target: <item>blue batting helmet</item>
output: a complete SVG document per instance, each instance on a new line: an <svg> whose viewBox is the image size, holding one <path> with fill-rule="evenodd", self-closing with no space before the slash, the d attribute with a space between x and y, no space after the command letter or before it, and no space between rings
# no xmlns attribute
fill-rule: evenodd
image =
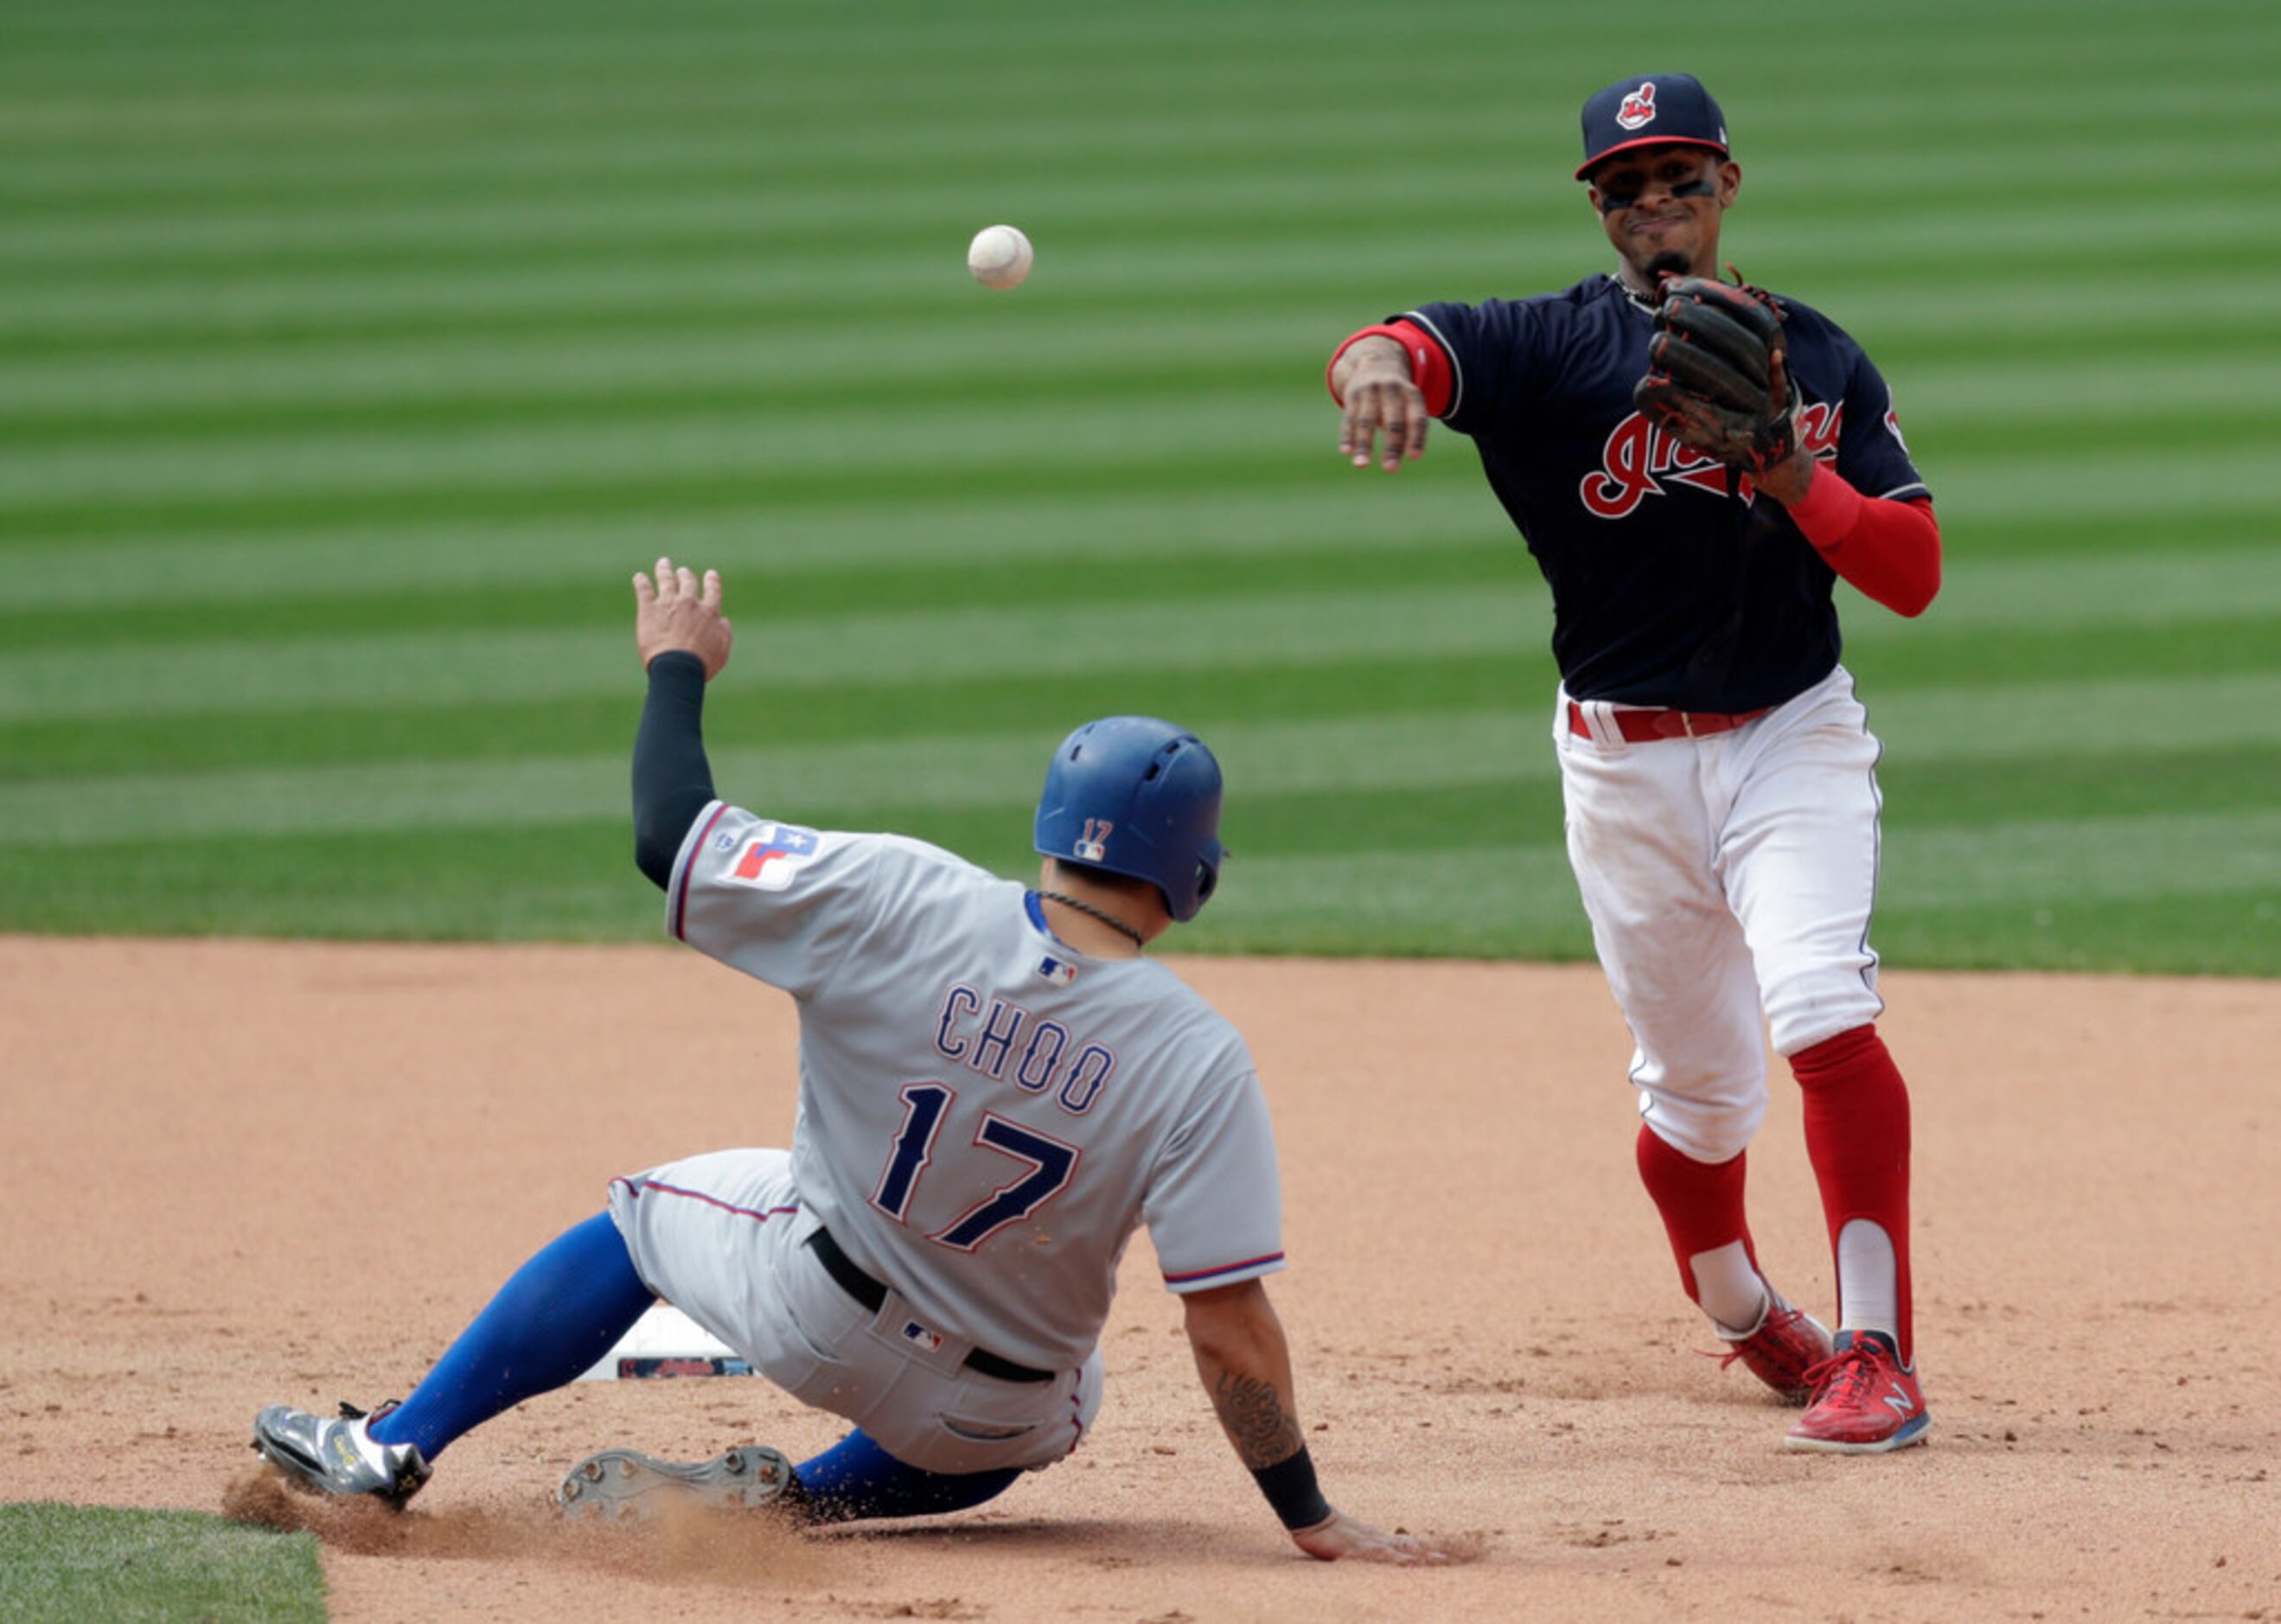
<svg viewBox="0 0 2281 1624"><path fill-rule="evenodd" d="M1222 790L1221 771L1210 751L1195 735L1157 717L1110 716L1081 725L1061 742L1049 764L1035 820L1035 850L1044 855L1155 883L1175 920L1191 920L1212 893L1224 852L1218 837Z"/></svg>

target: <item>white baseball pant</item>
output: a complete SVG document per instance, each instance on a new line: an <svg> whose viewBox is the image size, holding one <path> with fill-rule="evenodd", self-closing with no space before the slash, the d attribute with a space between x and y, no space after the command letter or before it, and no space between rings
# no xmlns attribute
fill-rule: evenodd
<svg viewBox="0 0 2281 1624"><path fill-rule="evenodd" d="M949 1473L1046 1466L1071 1453L1096 1413L1102 1396L1102 1364L1097 1348L1080 1369L1062 1373L1051 1382L1012 1382L964 1368L971 1345L937 1333L892 1288L877 1312L862 1305L830 1276L806 1242L818 1221L800 1207L787 1150L751 1148L706 1153L612 1182L608 1207L644 1282L794 1397L854 1422L893 1458L923 1470ZM908 1333L916 1324L927 1334L916 1341Z"/></svg>
<svg viewBox="0 0 2281 1624"><path fill-rule="evenodd" d="M1843 666L1756 722L1721 734L1627 743L1609 723L1616 705L1581 701L1591 736L1575 734L1564 690L1555 716L1570 855L1603 969L1637 1046L1630 1069L1643 1117L1666 1141L1700 1162L1722 1163L1746 1148L1767 1110L1767 1045L1786 1056L1876 1018L1883 1009L1868 937L1878 870L1881 799L1874 772L1881 750Z"/></svg>

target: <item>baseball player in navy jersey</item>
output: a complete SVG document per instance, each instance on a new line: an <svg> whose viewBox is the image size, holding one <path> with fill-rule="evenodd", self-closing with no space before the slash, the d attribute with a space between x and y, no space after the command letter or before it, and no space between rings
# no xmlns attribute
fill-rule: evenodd
<svg viewBox="0 0 2281 1624"><path fill-rule="evenodd" d="M691 1465L611 1449L578 1463L556 1495L566 1513L625 1514L680 1496L831 1521L951 1512L984 1502L1078 1448L1102 1399L1102 1332L1127 1241L1145 1222L1169 1288L1180 1295L1195 1365L1233 1444L1297 1546L1312 1557L1409 1564L1443 1559L1430 1543L1337 1512L1322 1496L1299 1427L1287 1344L1261 1281L1285 1264L1270 1117L1245 1044L1230 1025L1143 948L1211 895L1219 868L1220 769L1199 739L1153 717L1109 717L1076 729L1052 755L1034 823L1041 878L1026 888L914 839L802 828L716 800L700 729L705 688L731 653L720 580L662 561L636 581L637 643L649 684L633 758L637 862L666 892L670 933L798 1001L800 1089L792 1148L715 1151L615 1179L606 1208L530 1258L403 1403L330 1419L274 1405L257 1416L253 1446L303 1488L404 1504L453 1439L518 1402L571 1380L608 1350L657 1298L672 1303L800 1400L856 1424L843 1442L800 1465L755 1444Z"/></svg>
<svg viewBox="0 0 2281 1624"><path fill-rule="evenodd" d="M1582 180L1617 264L1561 291L1514 300L1427 304L1360 330L1336 351L1328 372L1347 458L1391 472L1423 452L1430 418L1472 437L1489 483L1550 584L1559 687L1553 715L1571 857L1602 964L1636 1044L1629 1078L1639 1092L1638 1170L1664 1221L1683 1285L1738 1360L1786 1400L1806 1406L1783 1440L1790 1450L1877 1453L1922 1441L1929 1426L1913 1350L1908 1232L1909 1095L1874 1025L1883 1009L1869 934L1879 850L1878 746L1840 657L1836 578L1903 616L1921 613L1939 585L1939 532L1878 369L1841 328L1798 301L1671 279L1718 278L1720 223L1742 184L1720 108L1691 76L1628 77L1584 105ZM1681 286L1778 307L1780 338L1759 381L1776 407L1751 450L1732 454L1689 417L1644 414L1635 399ZM1768 1036L1802 1087L1805 1138L1836 1263L1837 1334L1783 1299L1763 1272L1744 1211L1745 1152L1766 1110Z"/></svg>

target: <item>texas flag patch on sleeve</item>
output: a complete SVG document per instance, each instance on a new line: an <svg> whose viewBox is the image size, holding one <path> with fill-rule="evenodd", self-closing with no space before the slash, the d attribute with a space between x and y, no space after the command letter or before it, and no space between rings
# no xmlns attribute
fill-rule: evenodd
<svg viewBox="0 0 2281 1624"><path fill-rule="evenodd" d="M739 848L723 873L723 879L769 891L785 890L815 855L821 838L815 830L762 821L738 844Z"/></svg>

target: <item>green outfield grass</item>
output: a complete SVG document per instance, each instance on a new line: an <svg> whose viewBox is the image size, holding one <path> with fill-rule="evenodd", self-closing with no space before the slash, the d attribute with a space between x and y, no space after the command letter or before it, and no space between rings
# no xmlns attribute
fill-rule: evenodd
<svg viewBox="0 0 2281 1624"><path fill-rule="evenodd" d="M1396 479L1342 464L1320 366L1346 330L1412 303L1562 287L1608 258L1570 173L1581 97L1621 73L1691 66L1722 98L1747 181L1723 246L1750 276L1829 309L1883 366L1944 521L1948 584L1922 621L1904 623L1844 589L1848 656L1888 750L1880 942L1891 963L2281 974L2281 375L2251 339L2281 315L2281 127L2216 112L2267 105L2281 66L2281 21L2239 2L1796 6L1745 28L1679 27L1700 8L1233 0L1133 6L474 4L30 3L0 12L0 930L642 940L657 932L657 895L631 867L625 761L639 698L626 579L661 552L727 572L740 645L709 717L723 793L800 821L907 830L1018 876L1042 756L1072 721L1116 709L1173 715L1212 739L1229 772L1227 885L1185 948L1576 958L1591 950L1561 849L1545 591L1456 436ZM967 236L998 219L1028 229L1040 263L1018 293L986 293L962 269Z"/></svg>
<svg viewBox="0 0 2281 1624"><path fill-rule="evenodd" d="M78 1507L50 1502L0 1503L0 1624L321 1624L328 1615L315 1539L306 1533L285 1535L194 1512Z"/></svg>

